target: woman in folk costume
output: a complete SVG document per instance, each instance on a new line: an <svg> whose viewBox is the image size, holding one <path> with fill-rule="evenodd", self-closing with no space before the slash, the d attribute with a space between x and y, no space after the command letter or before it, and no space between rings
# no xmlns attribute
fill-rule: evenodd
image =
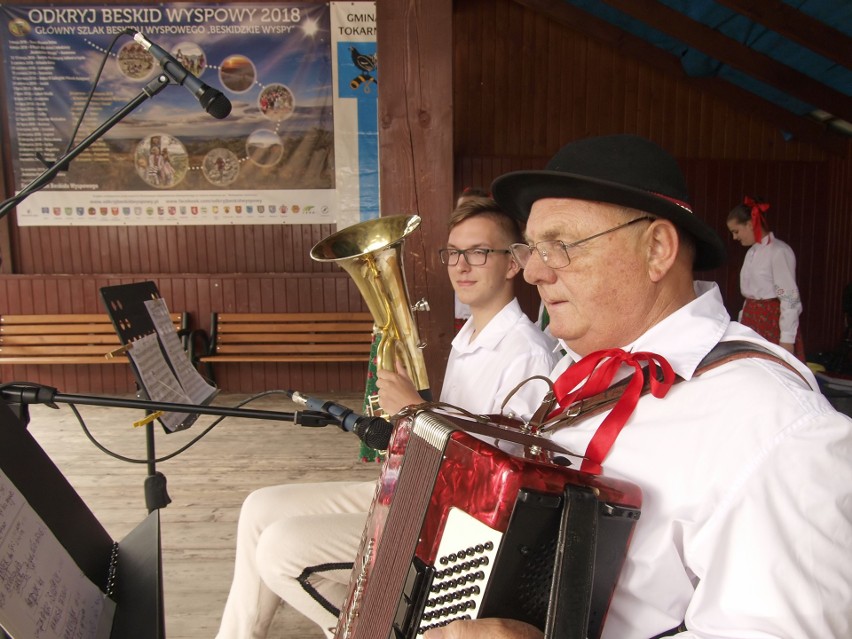
<svg viewBox="0 0 852 639"><path fill-rule="evenodd" d="M770 207L768 203L746 196L743 202L732 209L727 218L727 226L734 239L748 248L740 274L740 289L745 301L738 320L770 341L780 345L797 356L800 360L805 361L805 354L799 323L802 305L795 277L796 260L792 248L769 231L764 215Z"/></svg>

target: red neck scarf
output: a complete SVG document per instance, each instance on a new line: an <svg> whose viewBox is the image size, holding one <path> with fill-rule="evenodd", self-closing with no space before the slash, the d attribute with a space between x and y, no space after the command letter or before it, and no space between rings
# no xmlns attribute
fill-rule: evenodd
<svg viewBox="0 0 852 639"><path fill-rule="evenodd" d="M568 368L554 383L554 392L560 407L549 416L554 417L572 404L607 390L622 363L634 368L626 388L616 404L595 432L587 447L581 471L597 474L601 473L601 466L620 432L634 410L642 393L643 379L641 362L647 362L651 392L654 397L663 398L674 383L675 376L672 367L662 356L647 352L628 353L620 349L609 349L591 353ZM662 380L658 379L658 369L662 375Z"/></svg>
<svg viewBox="0 0 852 639"><path fill-rule="evenodd" d="M744 204L751 209L751 218L754 235L756 243L760 243L763 235L763 227L765 223L764 213L769 210L771 204L758 201L748 196L744 197Z"/></svg>

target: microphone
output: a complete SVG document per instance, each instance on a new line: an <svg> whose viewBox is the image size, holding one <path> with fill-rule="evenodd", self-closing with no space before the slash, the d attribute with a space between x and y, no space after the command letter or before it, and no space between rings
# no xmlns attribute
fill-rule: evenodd
<svg viewBox="0 0 852 639"><path fill-rule="evenodd" d="M133 39L155 58L169 77L175 82L187 88L198 100L207 113L218 119L222 119L230 115L232 104L224 94L208 85L191 73L177 60L173 56L157 45L148 40L143 34L137 31L130 30L133 34Z"/></svg>
<svg viewBox="0 0 852 639"><path fill-rule="evenodd" d="M349 408L337 403L309 397L298 392L289 390L285 393L294 402L308 407L310 410L319 411L329 415L338 421L341 428L348 432L353 432L368 446L377 450L387 450L394 427L390 422L380 417L359 415Z"/></svg>

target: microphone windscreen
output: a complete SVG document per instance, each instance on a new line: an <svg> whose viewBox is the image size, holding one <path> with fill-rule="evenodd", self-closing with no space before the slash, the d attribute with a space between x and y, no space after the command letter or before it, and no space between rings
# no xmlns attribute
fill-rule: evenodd
<svg viewBox="0 0 852 639"><path fill-rule="evenodd" d="M206 112L218 119L223 119L230 114L232 107L230 100L222 93L209 87L199 99L199 101Z"/></svg>
<svg viewBox="0 0 852 639"><path fill-rule="evenodd" d="M393 431L393 425L388 421L379 417L371 417L365 424L357 423L354 429L357 436L368 446L376 450L387 450Z"/></svg>

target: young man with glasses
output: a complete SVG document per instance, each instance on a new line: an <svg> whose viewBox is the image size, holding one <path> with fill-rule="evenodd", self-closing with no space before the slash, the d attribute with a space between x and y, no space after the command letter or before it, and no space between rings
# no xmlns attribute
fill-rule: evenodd
<svg viewBox="0 0 852 639"><path fill-rule="evenodd" d="M470 197L457 207L450 219L447 246L438 252L458 299L469 306L471 315L453 340L441 391L440 401L462 407L471 412L485 414L499 414L502 402L519 382L535 375L547 375L558 358L554 353L557 343L546 335L524 314L514 293L514 278L521 272L508 247L521 238L519 223L501 211L492 199L484 197ZM394 414L404 407L421 401L413 385L403 372L377 371L380 404L388 413ZM544 394L547 386L542 382L532 382L521 388L507 405L503 412L513 412L513 408L533 406Z"/></svg>
<svg viewBox="0 0 852 639"><path fill-rule="evenodd" d="M260 488L247 497L240 512L234 577L217 639L260 639L264 638L281 599L317 624L331 638L340 608L348 591L349 576L375 491L375 482L327 482L316 484L293 484ZM440 399L474 413L500 413L502 400L521 382L536 375L547 376L558 358L549 339L524 314L514 296L513 283L520 270L507 247L521 239L519 223L501 211L492 199L468 198L452 213L448 246L441 251L442 262L447 265L449 278L460 299L471 306L472 315L454 340ZM379 403L391 415L406 405L423 402L405 373L378 371ZM541 380L532 380L514 395L504 412L536 403L548 386Z"/></svg>
<svg viewBox="0 0 852 639"><path fill-rule="evenodd" d="M562 148L543 171L523 171L500 176L491 187L497 201L516 218L526 221L526 242L511 247L529 283L536 285L550 314L552 332L566 344L567 355L551 374L562 408L588 398L590 404L621 380L628 380L612 409L567 419L550 433L556 442L583 455L579 468L625 479L643 489L643 505L602 629L602 639L643 639L671 636L693 639L727 638L842 639L852 636L852 420L834 410L820 393L811 371L788 352L730 318L716 283L694 281L693 272L721 267L725 251L719 235L692 212L683 176L674 158L651 142L635 136L620 135L576 141ZM425 639L535 639L543 636L540 629L512 620L483 619L457 622L425 634ZM753 350L729 359L720 356L737 343ZM642 367L652 371L650 394L642 391ZM705 358L716 361L716 367L701 364Z"/></svg>

